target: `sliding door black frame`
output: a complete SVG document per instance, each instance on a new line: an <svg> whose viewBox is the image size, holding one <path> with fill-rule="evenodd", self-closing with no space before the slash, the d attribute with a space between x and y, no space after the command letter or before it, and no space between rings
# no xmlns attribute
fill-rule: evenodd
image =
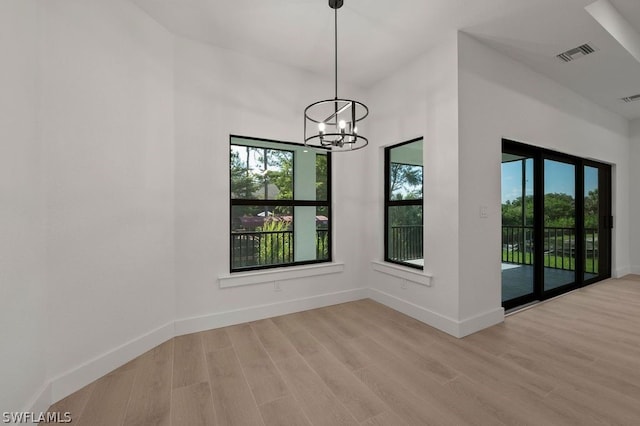
<svg viewBox="0 0 640 426"><path fill-rule="evenodd" d="M598 228L604 232L599 232L598 238L599 264L598 276L584 280L584 267L582 273L585 286L611 277L612 253L612 231L613 227L612 204L612 185L611 166L609 165L590 160L583 160L583 165L582 169L587 166L598 169L599 207ZM582 199L584 200L584 189Z"/></svg>
<svg viewBox="0 0 640 426"><path fill-rule="evenodd" d="M529 294L512 299L503 302L503 308L509 309L536 301L540 301L555 297L561 294L610 277L611 273L611 230L612 226L611 205L611 167L606 164L509 140L502 139L502 153L512 154L533 159L534 166L533 179L534 224L533 283L533 292ZM545 160L557 161L573 165L575 169L575 270L574 281L565 285L545 291L544 286L544 194L545 190L544 179L545 174L544 165ZM603 255L599 260L599 275L585 281L584 277L585 261L584 194L584 166L589 166L597 168L599 172L599 187L602 191L599 195L599 220L598 251Z"/></svg>

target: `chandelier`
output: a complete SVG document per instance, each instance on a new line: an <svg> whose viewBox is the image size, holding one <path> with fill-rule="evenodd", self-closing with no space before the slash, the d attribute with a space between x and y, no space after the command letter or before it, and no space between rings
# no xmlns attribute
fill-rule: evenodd
<svg viewBox="0 0 640 426"><path fill-rule="evenodd" d="M358 101L338 97L338 59L337 10L343 6L344 0L328 0L329 7L334 9L334 38L335 66L334 70L335 84L335 98L315 102L305 108L304 137L305 145L314 148L318 148L334 152L352 151L363 148L368 144L368 139L361 134L357 124L369 115L367 106Z"/></svg>

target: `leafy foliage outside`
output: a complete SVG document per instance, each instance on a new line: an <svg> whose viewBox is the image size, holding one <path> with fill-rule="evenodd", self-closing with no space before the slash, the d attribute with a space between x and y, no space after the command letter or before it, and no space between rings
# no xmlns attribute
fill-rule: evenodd
<svg viewBox="0 0 640 426"><path fill-rule="evenodd" d="M550 193L544 195L544 258L545 266L571 270L575 270L575 212L576 208L574 196L563 193ZM529 237L525 237L523 232L527 232L523 227L529 228L533 226L534 216L534 201L532 195L526 195L524 199L524 207L522 197L507 201L502 204L502 226L518 227L522 229L514 229L511 234L503 232L503 260L515 263L530 264L533 244ZM585 242L586 248L585 271L597 273L598 239L598 216L599 194L597 189L588 192L584 199L584 225L587 232Z"/></svg>
<svg viewBox="0 0 640 426"><path fill-rule="evenodd" d="M570 195L562 193L545 194L544 201L544 210L545 214L544 221L545 227L571 228L575 227L575 199ZM534 204L532 195L526 195L524 201L524 224L523 221L523 209L522 196L512 200L508 200L502 204L502 221L503 225L517 226L532 226L534 218ZM599 199L598 188L589 192L584 200L585 228L598 228L598 205Z"/></svg>
<svg viewBox="0 0 640 426"><path fill-rule="evenodd" d="M289 263L293 261L293 252L292 233L290 232L290 225L284 221L272 218L267 218L259 231L264 233L259 240L259 250L258 252L260 264Z"/></svg>
<svg viewBox="0 0 640 426"><path fill-rule="evenodd" d="M419 166L396 163L390 163L390 172L389 191L391 200L395 200L422 199L423 187L423 167Z"/></svg>

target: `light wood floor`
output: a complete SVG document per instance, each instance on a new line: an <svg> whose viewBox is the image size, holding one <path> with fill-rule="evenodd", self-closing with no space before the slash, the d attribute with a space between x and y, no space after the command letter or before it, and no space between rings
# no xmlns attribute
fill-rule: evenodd
<svg viewBox="0 0 640 426"><path fill-rule="evenodd" d="M640 425L640 276L631 276L598 284L507 317L505 323L459 340L370 300L366 300L178 337L157 347L52 406L51 411L71 411L76 425L331 425L547 425Z"/></svg>

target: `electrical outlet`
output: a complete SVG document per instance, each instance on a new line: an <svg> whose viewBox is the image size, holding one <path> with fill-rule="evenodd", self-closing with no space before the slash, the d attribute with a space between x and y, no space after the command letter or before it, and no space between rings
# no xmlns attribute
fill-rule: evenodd
<svg viewBox="0 0 640 426"><path fill-rule="evenodd" d="M488 207L486 206L480 206L479 209L479 217L484 219L487 218L488 218Z"/></svg>
<svg viewBox="0 0 640 426"><path fill-rule="evenodd" d="M274 280L273 286L274 284L274 290L275 292L279 292L283 290L282 289L279 282L275 281Z"/></svg>
<svg viewBox="0 0 640 426"><path fill-rule="evenodd" d="M401 284L401 288L403 289L407 289L407 282L406 280L402 280Z"/></svg>

